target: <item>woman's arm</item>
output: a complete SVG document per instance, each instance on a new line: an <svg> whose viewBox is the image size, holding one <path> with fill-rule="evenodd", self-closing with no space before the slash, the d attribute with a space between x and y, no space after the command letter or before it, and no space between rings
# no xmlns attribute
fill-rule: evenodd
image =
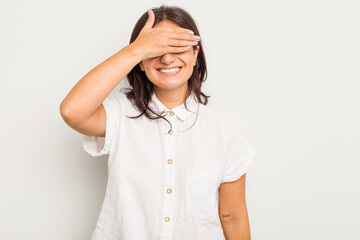
<svg viewBox="0 0 360 240"><path fill-rule="evenodd" d="M248 219L244 219L244 220L235 221L232 223L223 225L223 230L226 240L251 240L249 223Z"/></svg>
<svg viewBox="0 0 360 240"><path fill-rule="evenodd" d="M245 197L245 185L246 173L237 180L233 182L226 182L221 184L219 188L219 214L224 234L227 240L251 240L249 222L247 209Z"/></svg>
<svg viewBox="0 0 360 240"><path fill-rule="evenodd" d="M135 50L132 44L130 44L94 68L83 77L79 81L72 89L64 99L60 106L60 111L63 118L70 126L82 123L89 119L99 107L103 101L130 71L141 61L141 57Z"/></svg>
<svg viewBox="0 0 360 240"><path fill-rule="evenodd" d="M101 107L104 100L126 75L140 62L149 58L160 56L166 53L175 53L187 51L186 46L193 45L194 41L198 41L193 34L191 34L189 29L181 28L182 27L168 29L164 28L153 27L155 20L155 16L152 10L149 10L149 16L147 21L134 42L124 48L97 66L84 76L73 88L61 103L60 110L62 116L67 124L74 128L81 130L83 133L91 131L102 135L105 127L105 109Z"/></svg>

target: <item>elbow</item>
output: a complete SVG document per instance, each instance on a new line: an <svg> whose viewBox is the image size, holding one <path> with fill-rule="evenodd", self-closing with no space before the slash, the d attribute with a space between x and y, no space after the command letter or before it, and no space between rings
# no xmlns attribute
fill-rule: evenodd
<svg viewBox="0 0 360 240"><path fill-rule="evenodd" d="M77 122L75 118L74 119L75 114L74 116L73 112L70 107L62 102L59 109L60 110L60 114L64 121L70 126L74 126Z"/></svg>

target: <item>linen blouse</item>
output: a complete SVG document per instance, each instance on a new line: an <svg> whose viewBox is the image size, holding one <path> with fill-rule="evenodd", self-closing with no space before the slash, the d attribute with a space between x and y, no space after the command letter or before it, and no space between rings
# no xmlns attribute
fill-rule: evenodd
<svg viewBox="0 0 360 240"><path fill-rule="evenodd" d="M83 143L83 148L92 156L108 155L108 179L105 196L95 229L92 234L91 240L225 240L218 212L219 200L218 189L221 183L235 181L247 172L256 154L247 137L244 127L238 119L227 113L216 110L198 102L193 92L186 100L188 109L182 104L170 110L166 108L153 92L149 107L159 114L165 110L166 114L165 118L170 122L172 126L164 119L150 120L144 115L136 119L131 119L126 116L136 116L140 113L122 91L110 93L103 102L106 113L106 132L105 137L88 136L84 134Z"/></svg>

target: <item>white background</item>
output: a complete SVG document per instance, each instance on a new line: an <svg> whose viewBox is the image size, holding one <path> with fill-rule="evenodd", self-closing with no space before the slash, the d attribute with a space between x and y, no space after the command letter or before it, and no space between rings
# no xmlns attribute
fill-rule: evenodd
<svg viewBox="0 0 360 240"><path fill-rule="evenodd" d="M107 176L107 156L93 158L81 148L82 135L66 125L59 112L60 103L71 89L86 73L129 43L131 32L138 18L151 7L159 7L161 3L183 7L192 15L198 25L208 65L209 76L202 91L211 96L208 106L235 115L245 125L249 139L257 152L257 156L247 176L247 198L252 240L319 240L360 239L360 234L356 229L360 222L359 204L360 200L359 175L360 118L359 107L360 3L354 0L250 1L100 1L69 1L2 1L0 9L0 67L1 140L0 164L0 239L13 240L90 240L104 198Z"/></svg>

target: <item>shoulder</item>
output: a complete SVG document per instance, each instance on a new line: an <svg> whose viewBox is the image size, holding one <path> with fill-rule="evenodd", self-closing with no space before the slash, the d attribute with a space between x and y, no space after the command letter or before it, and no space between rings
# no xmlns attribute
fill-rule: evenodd
<svg viewBox="0 0 360 240"><path fill-rule="evenodd" d="M225 127L230 129L234 129L238 130L243 129L243 125L239 119L235 116L230 113L220 110L201 104L200 103L201 115L202 117L208 121L209 121L215 124L219 124Z"/></svg>
<svg viewBox="0 0 360 240"><path fill-rule="evenodd" d="M127 108L127 105L131 104L131 102L128 98L126 94L126 93L121 90L117 90L110 93L108 97L107 97L110 101L118 103L121 107L123 107Z"/></svg>
<svg viewBox="0 0 360 240"><path fill-rule="evenodd" d="M116 90L118 91L114 91L109 94L109 96L110 96L117 100L121 100L122 101L127 100L127 98L125 92L120 91L122 90Z"/></svg>
<svg viewBox="0 0 360 240"><path fill-rule="evenodd" d="M117 91L113 91L104 99L103 104L105 108L109 111L115 112L114 113L114 117L121 118L125 115L128 115L129 109L132 109L128 106L131 105L131 102L127 97L125 93L118 90Z"/></svg>

